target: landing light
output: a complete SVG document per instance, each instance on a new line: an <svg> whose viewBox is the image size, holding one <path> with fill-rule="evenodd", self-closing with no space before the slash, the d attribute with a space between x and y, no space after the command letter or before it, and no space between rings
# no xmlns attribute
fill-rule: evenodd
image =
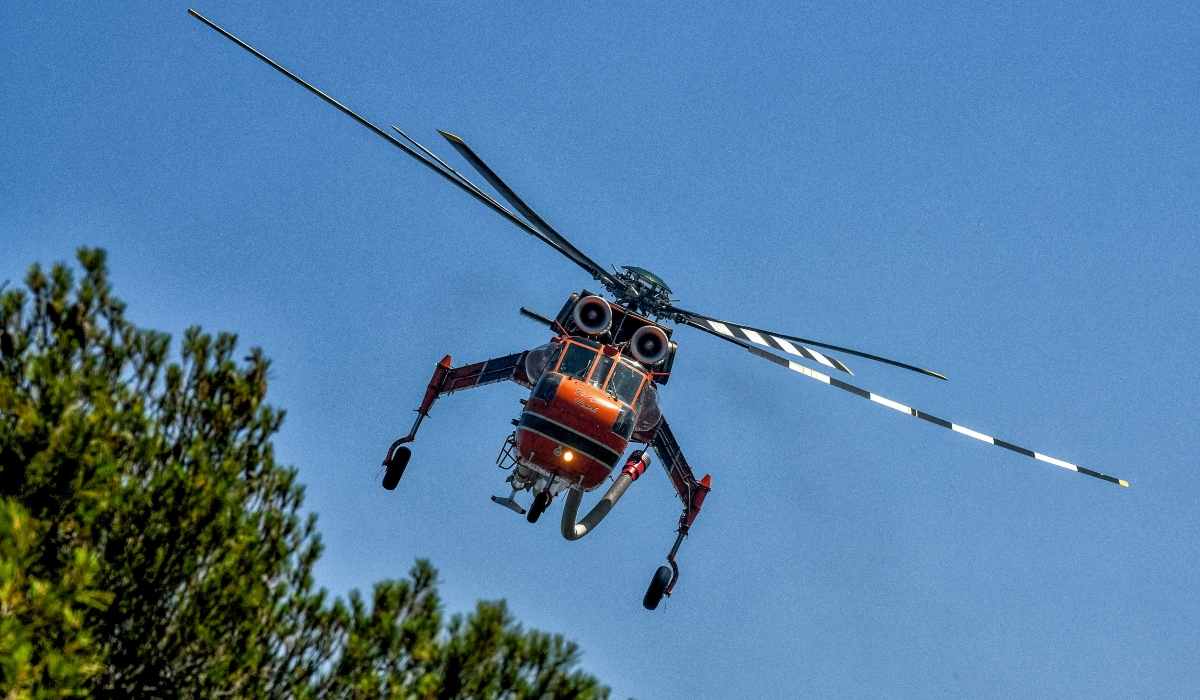
<svg viewBox="0 0 1200 700"><path fill-rule="evenodd" d="M573 453L569 450L564 452L563 456L563 460L569 462L573 459Z"/></svg>

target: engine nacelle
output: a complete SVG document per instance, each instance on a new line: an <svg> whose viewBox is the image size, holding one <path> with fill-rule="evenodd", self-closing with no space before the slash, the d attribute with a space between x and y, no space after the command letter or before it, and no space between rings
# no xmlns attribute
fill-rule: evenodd
<svg viewBox="0 0 1200 700"><path fill-rule="evenodd" d="M634 333L630 341L630 348L633 355L638 361L648 366L657 364L667 356L669 348L669 341L664 331L656 326L648 325L641 328Z"/></svg>
<svg viewBox="0 0 1200 700"><path fill-rule="evenodd" d="M576 304L572 314L572 318L578 328L582 331L589 334L599 334L608 329L612 321L612 310L608 302L601 297L592 295L580 299Z"/></svg>

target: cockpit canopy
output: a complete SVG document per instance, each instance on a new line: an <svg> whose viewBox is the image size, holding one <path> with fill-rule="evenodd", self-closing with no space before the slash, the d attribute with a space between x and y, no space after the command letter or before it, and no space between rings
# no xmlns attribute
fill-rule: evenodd
<svg viewBox="0 0 1200 700"><path fill-rule="evenodd" d="M573 338L560 348L557 358L548 358L547 366L562 375L586 382L592 386L604 390L613 399L628 406L633 406L648 375L635 361L616 355L605 354L600 344L587 339Z"/></svg>
<svg viewBox="0 0 1200 700"><path fill-rule="evenodd" d="M566 343L551 343L530 351L526 358L526 372L531 382L536 383L546 371L550 371L585 382L598 389L603 389L612 399L632 409L638 418L637 425L638 430L655 426L661 415L656 391L645 370L633 358L603 353L601 344L586 338L571 337Z"/></svg>

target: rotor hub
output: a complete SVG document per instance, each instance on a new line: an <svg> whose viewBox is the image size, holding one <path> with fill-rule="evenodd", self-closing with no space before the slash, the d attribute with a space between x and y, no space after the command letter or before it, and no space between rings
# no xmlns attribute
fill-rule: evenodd
<svg viewBox="0 0 1200 700"><path fill-rule="evenodd" d="M674 319L674 315L667 310L675 300L670 299L671 290L661 278L645 269L631 266L622 266L624 272L614 271L615 280L620 284L605 285L606 289L623 305L635 312L660 318L666 317Z"/></svg>

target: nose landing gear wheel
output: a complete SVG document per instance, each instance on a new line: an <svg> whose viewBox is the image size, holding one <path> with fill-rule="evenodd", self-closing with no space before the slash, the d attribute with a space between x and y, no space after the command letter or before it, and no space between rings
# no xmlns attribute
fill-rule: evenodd
<svg viewBox="0 0 1200 700"><path fill-rule="evenodd" d="M644 597L643 606L648 610L655 610L661 601L665 591L672 578L673 574L672 569L667 566L660 566L652 579Z"/></svg>
<svg viewBox="0 0 1200 700"><path fill-rule="evenodd" d="M527 513L527 521L530 523L536 523L541 514L546 510L549 505L551 500L551 496L548 490L538 493Z"/></svg>
<svg viewBox="0 0 1200 700"><path fill-rule="evenodd" d="M394 490L397 486L411 457L411 450L405 446L398 447L388 460L384 463L387 468L382 482L383 487L387 490Z"/></svg>

